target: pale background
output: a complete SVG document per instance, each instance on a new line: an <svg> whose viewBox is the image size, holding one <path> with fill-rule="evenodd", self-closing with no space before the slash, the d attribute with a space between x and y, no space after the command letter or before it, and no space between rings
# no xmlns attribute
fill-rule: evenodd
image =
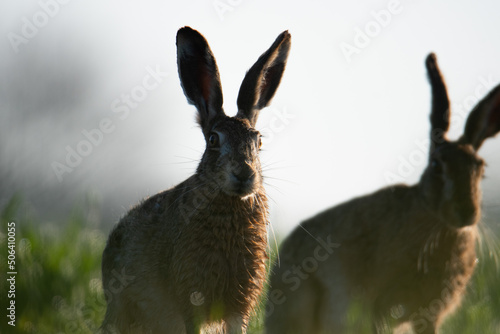
<svg viewBox="0 0 500 334"><path fill-rule="evenodd" d="M0 206L4 205L12 195L19 194L27 205L28 214L46 221L59 220L89 198L98 203L102 214L101 226L107 230L135 203L144 197L175 185L193 174L204 148L203 136L195 123L195 109L186 102L177 77L175 40L176 30L188 24L206 37L217 59L223 87L226 113L232 116L236 110L236 96L245 72L270 45L281 31L288 29L292 36L292 46L285 74L271 107L262 111L257 128L266 134L262 155L274 229L282 236L303 220L331 206L387 185L387 173L397 174L403 160L412 160L411 169L395 181L410 183L417 181L425 165L427 150L416 143L428 139L430 92L424 65L425 55L434 50L446 80L455 113L451 138L459 136L470 107L500 80L500 2L496 1L319 1L252 1L248 0L160 1L73 1L54 7L55 0L12 2L0 0ZM500 215L500 138L486 141L480 153L488 164L483 184L485 208L488 224L497 229ZM75 149L85 138L81 131L95 129L108 117L114 127L78 166L58 180L52 166L55 161L65 163L67 145ZM142 85L148 67L169 73L123 121L111 106L114 100ZM374 14L386 9L399 2L389 22L373 33L366 45L348 61L341 50L342 43L355 44L356 29L378 29ZM40 16L43 4L51 4L52 16L15 51L10 40L14 34L22 36L23 26ZM279 116L289 115L285 123Z"/></svg>

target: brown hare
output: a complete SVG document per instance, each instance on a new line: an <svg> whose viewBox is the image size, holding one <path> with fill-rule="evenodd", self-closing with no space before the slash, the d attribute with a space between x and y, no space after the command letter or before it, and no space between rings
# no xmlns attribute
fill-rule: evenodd
<svg viewBox="0 0 500 334"><path fill-rule="evenodd" d="M480 186L484 163L476 154L484 140L500 132L500 85L493 89L472 111L468 117L463 135L456 141L449 141L446 137L450 119L447 91L434 54L427 56L426 65L432 90L431 139L429 162L419 182L412 186L398 184L352 200L327 210L304 222L284 241L280 253L280 262L275 264L270 281L269 297L266 318L266 330L267 334L300 333L306 334L323 333L346 333L346 316L353 302L368 310L373 332L387 331L404 323L411 326L415 333L436 333L445 315L451 312L459 303L474 269L476 258L475 250L477 227L481 214L480 204L481 200Z"/></svg>
<svg viewBox="0 0 500 334"><path fill-rule="evenodd" d="M251 312L258 301L266 279L268 209L259 157L261 141L259 132L254 128L261 109L267 106L275 93L284 71L291 43L291 37L287 31L280 34L272 45L248 71L242 83L237 100L238 111L235 117L226 116L222 108L223 100L217 64L207 42L201 34L187 26L178 31L176 39L179 77L188 102L197 108L197 118L206 142L206 148L195 174L177 186L146 199L128 212L111 232L102 258L102 280L107 302L107 311L101 328L102 332L135 333L199 333L205 325L225 333L245 333Z"/></svg>

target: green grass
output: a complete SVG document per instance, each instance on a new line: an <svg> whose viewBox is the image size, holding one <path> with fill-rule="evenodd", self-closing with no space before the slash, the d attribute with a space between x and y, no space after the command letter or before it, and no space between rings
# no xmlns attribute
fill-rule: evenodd
<svg viewBox="0 0 500 334"><path fill-rule="evenodd" d="M107 236L98 228L98 224L90 223L87 209L75 213L63 223L55 223L41 222L20 216L19 200L13 199L1 212L0 247L0 262L2 319L0 325L0 333L93 333L99 326L105 311L105 304L100 277L100 264L102 252ZM461 307L444 324L441 333L485 334L492 333L500 333L500 271L495 259L500 255L486 251L482 251L477 269ZM8 319L4 315L8 301L6 292L8 288L7 281L7 224L10 220L16 223L16 318L16 326L12 327L7 324ZM348 321L358 329L352 333L361 333L370 327L362 325L363 312L359 309L353 308ZM258 316L254 317L248 333L260 333L262 329L264 308L262 305ZM496 244L488 248L499 250L500 245Z"/></svg>

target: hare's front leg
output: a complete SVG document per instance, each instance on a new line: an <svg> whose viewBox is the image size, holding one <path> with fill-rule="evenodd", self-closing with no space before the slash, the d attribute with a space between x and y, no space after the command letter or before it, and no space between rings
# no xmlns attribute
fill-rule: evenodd
<svg viewBox="0 0 500 334"><path fill-rule="evenodd" d="M245 320L242 316L238 314L234 314L225 319L224 332L226 334L246 334L246 330L247 320Z"/></svg>
<svg viewBox="0 0 500 334"><path fill-rule="evenodd" d="M347 314L351 300L347 290L339 287L328 286L323 289L318 297L319 300L317 305L322 305L317 315L321 333L344 333L346 330L345 326Z"/></svg>
<svg viewBox="0 0 500 334"><path fill-rule="evenodd" d="M315 276L309 278L311 288L317 296L316 304L318 308L317 314L318 324L320 327L320 332L333 333L344 333L346 330L346 320L348 311L351 305L355 300L353 293L346 279L343 274L342 265L337 259L332 256L324 266L319 267L317 272L312 274Z"/></svg>
<svg viewBox="0 0 500 334"><path fill-rule="evenodd" d="M436 327L437 329L437 325L435 323L427 322L426 322L424 327L422 324L415 325L417 324L412 324L412 328L414 333L425 334L436 334L437 332Z"/></svg>

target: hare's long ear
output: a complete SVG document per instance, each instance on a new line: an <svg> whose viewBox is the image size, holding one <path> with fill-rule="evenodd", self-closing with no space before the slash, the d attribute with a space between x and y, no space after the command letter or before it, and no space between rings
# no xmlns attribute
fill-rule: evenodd
<svg viewBox="0 0 500 334"><path fill-rule="evenodd" d="M467 120L464 133L461 139L461 141L472 145L476 151L480 148L485 139L495 136L500 130L500 85L499 85L489 92L487 96L477 104L471 112Z"/></svg>
<svg viewBox="0 0 500 334"><path fill-rule="evenodd" d="M427 57L426 62L427 74L431 85L432 97L432 106L430 118L431 126L431 148L430 152L432 153L437 145L446 141L446 133L448 130L450 123L450 104L445 83L438 66L436 56L434 53L430 53Z"/></svg>
<svg viewBox="0 0 500 334"><path fill-rule="evenodd" d="M259 58L247 73L240 88L237 101L238 111L236 117L248 119L253 127L255 126L259 112L263 108L267 106L273 97L279 84L284 71L291 43L291 37L288 31L284 31L277 38L270 48L263 54Z"/></svg>
<svg viewBox="0 0 500 334"><path fill-rule="evenodd" d="M218 69L215 59L205 38L198 32L188 27L184 27L178 30L176 43L177 47L177 57L179 77L186 97L189 103L195 105L198 110L198 121L205 134L210 130L211 125L216 117L224 114L222 107L223 101L222 92Z"/></svg>

